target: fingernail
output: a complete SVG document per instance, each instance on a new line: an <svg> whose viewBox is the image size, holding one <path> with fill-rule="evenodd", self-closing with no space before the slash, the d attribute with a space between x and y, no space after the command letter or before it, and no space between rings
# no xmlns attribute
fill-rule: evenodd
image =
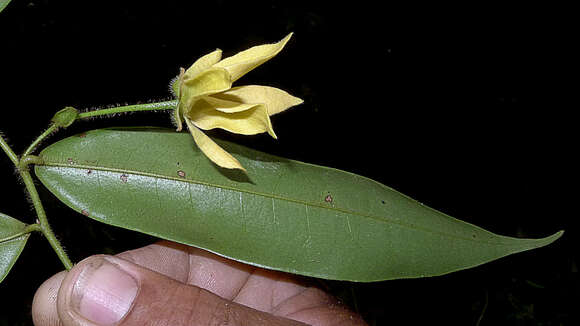
<svg viewBox="0 0 580 326"><path fill-rule="evenodd" d="M104 258L89 261L80 273L74 285L71 298L72 308L80 315L98 325L112 325L120 320L125 316L131 307L132 303L136 296L138 288L138 283L133 277L121 269L119 266L108 261Z"/></svg>

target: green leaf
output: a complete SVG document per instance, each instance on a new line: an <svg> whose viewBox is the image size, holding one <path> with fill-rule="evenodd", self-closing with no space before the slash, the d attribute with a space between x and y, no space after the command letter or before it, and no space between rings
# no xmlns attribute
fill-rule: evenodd
<svg viewBox="0 0 580 326"><path fill-rule="evenodd" d="M29 237L30 233L22 234L25 231L26 224L4 214L0 213L0 283L2 282L13 266L23 249ZM14 236L19 234L23 235L15 237Z"/></svg>
<svg viewBox="0 0 580 326"><path fill-rule="evenodd" d="M9 4L11 0L0 0L0 12L2 12L8 4Z"/></svg>
<svg viewBox="0 0 580 326"><path fill-rule="evenodd" d="M497 235L434 210L388 187L366 178L346 172L275 157L226 142L218 142L246 167L248 173L217 168L195 146L189 134L160 129L106 129L92 131L65 139L46 148L40 155L44 163L36 166L36 173L43 184L63 202L77 211L99 221L205 249L236 260L262 267L321 278L357 281L374 281L439 275L475 266L511 254L547 245L561 236L562 231L544 239L519 239Z"/></svg>

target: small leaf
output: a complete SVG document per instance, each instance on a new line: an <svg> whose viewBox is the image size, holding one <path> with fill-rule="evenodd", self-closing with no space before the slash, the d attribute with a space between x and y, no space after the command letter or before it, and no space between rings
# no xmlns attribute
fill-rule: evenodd
<svg viewBox="0 0 580 326"><path fill-rule="evenodd" d="M4 241L1 239L6 239L23 232L27 225L7 215L0 213L0 284L11 269L18 258L24 247L30 234L26 233L21 236Z"/></svg>
<svg viewBox="0 0 580 326"><path fill-rule="evenodd" d="M107 129L92 131L62 140L46 148L40 155L44 163L35 167L36 174L44 185L68 206L85 215L99 221L205 249L235 260L275 270L329 279L357 281L374 281L439 275L479 265L511 254L547 245L561 236L561 232L542 239L520 239L497 235L434 210L388 187L369 179L351 173L280 158L226 142L218 142L223 148L234 155L247 170L247 174L240 171L217 168L201 153L188 134L159 129Z"/></svg>
<svg viewBox="0 0 580 326"><path fill-rule="evenodd" d="M0 0L0 12L2 12L8 4L9 4L11 0Z"/></svg>

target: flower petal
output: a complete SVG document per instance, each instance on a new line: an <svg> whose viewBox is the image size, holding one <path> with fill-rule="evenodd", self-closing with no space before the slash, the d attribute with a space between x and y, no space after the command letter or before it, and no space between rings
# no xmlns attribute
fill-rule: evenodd
<svg viewBox="0 0 580 326"><path fill-rule="evenodd" d="M229 73L224 68L210 68L198 74L194 77L190 79L183 79L180 88L180 105L179 109L181 113L186 114L191 108L197 99L205 95L208 95L224 91L231 87L231 82Z"/></svg>
<svg viewBox="0 0 580 326"><path fill-rule="evenodd" d="M215 64L220 61L222 55L222 51L220 49L216 49L216 50L202 57L197 60L186 70L185 74L184 79L189 79L194 77L201 72L211 67Z"/></svg>
<svg viewBox="0 0 580 326"><path fill-rule="evenodd" d="M295 97L280 89L266 86L249 85L247 86L234 87L226 91L212 95L212 97L242 103L264 103L267 107L268 113L270 116L281 112L293 106L303 103L302 99Z"/></svg>
<svg viewBox="0 0 580 326"><path fill-rule="evenodd" d="M215 64L214 67L221 67L227 69L231 76L233 82L241 77L248 72L275 56L281 51L293 34L291 33L277 43L255 46L230 57L224 59Z"/></svg>
<svg viewBox="0 0 580 326"><path fill-rule="evenodd" d="M202 152L213 162L219 166L224 168L233 169L238 169L246 171L236 158L235 158L212 140L200 130L185 116L185 120L190 132L193 137L195 142Z"/></svg>
<svg viewBox="0 0 580 326"><path fill-rule="evenodd" d="M230 75L226 69L213 67L203 71L191 78L187 78L187 71L183 78L183 88L184 94L182 96L198 97L224 91L230 88L232 83Z"/></svg>
<svg viewBox="0 0 580 326"><path fill-rule="evenodd" d="M250 109L261 103L241 103L236 101L232 101L214 97L214 95L218 95L222 93L218 93L210 96L204 97L204 100L210 104L214 109L224 113L233 113L245 111Z"/></svg>
<svg viewBox="0 0 580 326"><path fill-rule="evenodd" d="M266 107L262 104L248 104L238 103L237 106L232 106L228 108L224 108L216 107L216 103L221 105L225 101L216 101L208 97L204 97L196 102L187 115L197 127L206 130L210 130L216 128L220 128L234 133L246 135L252 135L267 132L274 138L277 138L273 130Z"/></svg>

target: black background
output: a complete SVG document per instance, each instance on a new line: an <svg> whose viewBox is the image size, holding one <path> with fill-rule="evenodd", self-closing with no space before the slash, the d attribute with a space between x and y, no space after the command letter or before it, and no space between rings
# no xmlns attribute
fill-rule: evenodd
<svg viewBox="0 0 580 326"><path fill-rule="evenodd" d="M577 40L570 8L547 7L525 3L402 7L362 1L326 4L276 1L13 1L0 15L0 129L17 152L21 152L47 125L54 112L68 105L82 109L169 99L168 84L181 67L188 67L196 58L220 47L227 56L254 45L275 42L291 31L296 33L283 52L236 83L278 86L305 100L304 104L272 118L279 141L266 136L238 137L221 132L211 133L251 147L293 159L343 169L375 179L445 213L505 235L528 237L546 236L563 228L567 231L563 238L548 247L506 258L480 267L436 278L361 284L327 282L331 290L358 311L373 325L434 323L475 325L486 307L480 325L574 325L578 320L579 279L577 269L577 210L571 207L578 192L573 152L577 152L575 112L577 108L577 54L572 51ZM0 286L0 325L29 325L33 293L43 280L63 268L43 238L34 234L11 273ZM51 194L41 189L50 220L74 261L96 253L114 253L151 243L154 239L87 220L57 202ZM1 212L31 223L35 217L7 158L0 158ZM151 125L172 127L168 113L140 113L82 123L54 136L51 141L87 129L117 125Z"/></svg>

